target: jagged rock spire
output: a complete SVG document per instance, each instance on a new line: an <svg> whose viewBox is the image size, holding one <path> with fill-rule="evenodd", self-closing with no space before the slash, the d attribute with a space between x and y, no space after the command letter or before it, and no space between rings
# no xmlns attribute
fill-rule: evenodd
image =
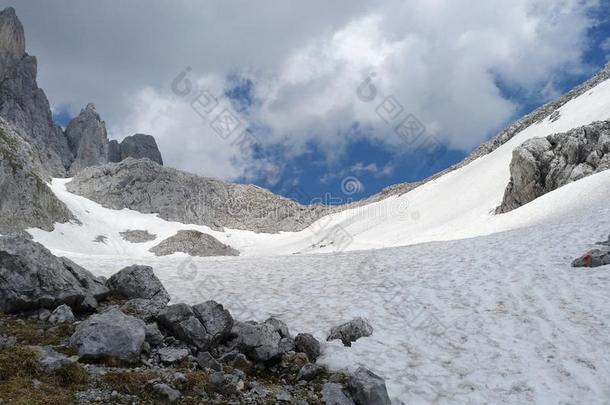
<svg viewBox="0 0 610 405"><path fill-rule="evenodd" d="M25 40L24 29L13 8L9 7L0 12L0 51L7 53L15 57L15 59L21 59L25 53Z"/></svg>
<svg viewBox="0 0 610 405"><path fill-rule="evenodd" d="M71 121L66 129L65 133L71 150L75 158L69 170L69 174L75 174L82 169L86 167L103 164L108 162L108 141L106 128L104 123L97 112L93 103L88 103L86 107L81 110L80 114Z"/></svg>

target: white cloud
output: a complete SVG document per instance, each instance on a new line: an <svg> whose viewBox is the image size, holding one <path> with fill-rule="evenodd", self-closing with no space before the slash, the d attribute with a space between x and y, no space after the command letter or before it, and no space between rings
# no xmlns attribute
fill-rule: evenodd
<svg viewBox="0 0 610 405"><path fill-rule="evenodd" d="M186 66L193 66L192 78L222 94L227 74L247 70L263 103L241 118L246 124L267 129L261 136L263 143L282 144L289 153L300 154L313 140L326 152L329 161L341 154L350 139L365 135L399 152L408 147L376 113L375 108L385 96L394 96L407 112L414 114L426 127L427 133L457 148L468 149L480 143L513 116L518 106L502 97L497 80L530 92L531 98L556 94L555 83L565 73L582 72L587 29L595 23L589 17L598 0L500 0L496 1L444 0L323 1L202 2L186 0L172 3L138 0L127 3L112 1L94 3L65 0L51 2L36 0L14 4L26 28L29 52L38 56L40 80L54 106L67 105L76 113L87 101L94 101L114 137L121 138L134 132L146 132L156 136L168 165L226 179L238 177L255 178L263 171L273 183L281 168L269 161L254 161L253 156L217 136L191 109L188 101L175 96L170 89L171 80ZM376 101L362 102L355 91L371 71L378 94ZM11 5L11 1L0 0L1 6Z"/></svg>

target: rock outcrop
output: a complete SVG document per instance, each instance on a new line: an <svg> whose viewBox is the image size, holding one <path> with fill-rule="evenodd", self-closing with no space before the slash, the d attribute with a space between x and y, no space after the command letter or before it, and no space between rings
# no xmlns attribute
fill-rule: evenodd
<svg viewBox="0 0 610 405"><path fill-rule="evenodd" d="M239 251L229 246L222 243L210 235L193 230L178 231L175 235L164 240L149 250L157 256L164 256L179 252L185 253L191 256L198 256L202 257L211 256L239 256Z"/></svg>
<svg viewBox="0 0 610 405"><path fill-rule="evenodd" d="M595 173L610 169L610 121L603 121L576 128L565 133L556 134L541 138L530 139L514 150L510 166L511 178L504 195L503 202L496 212L505 213L524 205L545 194L569 183L578 180Z"/></svg>
<svg viewBox="0 0 610 405"><path fill-rule="evenodd" d="M120 232L120 236L125 240L132 243L143 243L155 240L157 235L151 233L146 230L125 230L127 231Z"/></svg>
<svg viewBox="0 0 610 405"><path fill-rule="evenodd" d="M0 237L0 311L8 313L43 308L53 309L65 303L75 309L80 310L83 303L87 300L104 298L108 293L103 281L95 277L86 270L66 258L58 258L40 244L20 236Z"/></svg>
<svg viewBox="0 0 610 405"><path fill-rule="evenodd" d="M170 296L160 281L154 273L151 266L132 265L121 270L108 279L106 284L112 293L127 299L138 299L155 300L167 304L170 300Z"/></svg>
<svg viewBox="0 0 610 405"><path fill-rule="evenodd" d="M89 103L86 108L82 109L79 115L70 121L66 129L66 135L69 146L75 158L70 167L69 174L73 175L77 173L85 167L100 165L108 162L108 141L105 123L102 121L93 104Z"/></svg>
<svg viewBox="0 0 610 405"><path fill-rule="evenodd" d="M137 159L147 158L161 165L163 165L162 157L154 137L150 135L142 134L137 134L124 138L120 145L120 161L130 157Z"/></svg>
<svg viewBox="0 0 610 405"><path fill-rule="evenodd" d="M327 339L329 341L340 339L345 346L351 346L351 343L356 341L361 338L371 336L373 332L373 328L366 319L358 317L346 323L332 328Z"/></svg>
<svg viewBox="0 0 610 405"><path fill-rule="evenodd" d="M36 227L49 231L53 230L55 223L63 223L73 219L73 215L65 205L53 193L45 182L46 171L37 153L31 145L25 141L22 132L0 117L0 190L0 233L4 234Z"/></svg>
<svg viewBox="0 0 610 405"><path fill-rule="evenodd" d="M63 176L73 157L61 128L53 122L51 110L45 94L37 85L36 79L37 73L37 63L36 58L25 53L25 37L23 27L17 17L13 8L8 8L0 12L0 116L23 131L27 142L31 143L34 152L42 163L48 175Z"/></svg>
<svg viewBox="0 0 610 405"><path fill-rule="evenodd" d="M169 168L163 167L147 159L127 159L119 163L84 169L67 185L69 191L97 202L108 208L115 209L129 208L144 213L158 213L161 218L184 223L204 225L217 229L227 228L251 230L261 232L297 231L303 229L328 212L323 205L302 206L291 200L275 195L269 191L252 185L230 184L214 179L195 175Z"/></svg>

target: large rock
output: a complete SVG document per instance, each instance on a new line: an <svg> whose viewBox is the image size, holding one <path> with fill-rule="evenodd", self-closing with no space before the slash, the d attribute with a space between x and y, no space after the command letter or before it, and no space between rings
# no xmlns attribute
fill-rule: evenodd
<svg viewBox="0 0 610 405"><path fill-rule="evenodd" d="M198 256L202 257L211 256L235 256L239 255L239 251L229 246L222 243L210 235L193 230L181 230L174 235L164 240L149 250L157 256L164 256L179 252L185 253L191 256Z"/></svg>
<svg viewBox="0 0 610 405"><path fill-rule="evenodd" d="M64 204L54 195L45 182L46 170L40 160L37 152L33 146L26 141L26 137L22 131L0 118L0 190L0 233L6 234L12 232L36 227L49 231L54 230L54 223L64 223L73 219L73 215Z"/></svg>
<svg viewBox="0 0 610 405"><path fill-rule="evenodd" d="M325 405L354 405L353 400L346 394L341 385L334 383L325 383L322 388L322 394Z"/></svg>
<svg viewBox="0 0 610 405"><path fill-rule="evenodd" d="M280 344L282 338L274 326L268 323L240 322L235 322L231 333L236 336L236 342L238 347L250 360L263 362L279 358L282 354L287 353Z"/></svg>
<svg viewBox="0 0 610 405"><path fill-rule="evenodd" d="M384 380L379 376L372 372L362 367L361 367L350 377L349 390L354 401L358 405L391 405Z"/></svg>
<svg viewBox="0 0 610 405"><path fill-rule="evenodd" d="M310 361L315 362L321 354L321 346L319 341L309 333L299 333L295 338L295 344L297 352L301 352L306 354Z"/></svg>
<svg viewBox="0 0 610 405"><path fill-rule="evenodd" d="M163 165L162 157L154 137L150 135L142 134L136 134L125 138L120 144L120 152L121 160L131 157L137 159L147 158L160 165Z"/></svg>
<svg viewBox="0 0 610 405"><path fill-rule="evenodd" d="M569 183L599 172L610 169L610 121L597 122L562 133L528 140L514 150L510 167L511 178L504 195L502 203L497 209L496 213L505 213L524 205L545 194Z"/></svg>
<svg viewBox="0 0 610 405"><path fill-rule="evenodd" d="M108 163L108 141L105 123L102 121L93 104L89 103L86 108L81 110L80 114L71 121L66 129L66 136L71 150L75 158L70 167L69 173L73 175L86 167Z"/></svg>
<svg viewBox="0 0 610 405"><path fill-rule="evenodd" d="M70 345L77 350L80 358L94 360L110 358L135 363L139 361L145 337L145 323L137 318L125 314L117 308L113 307L102 313L93 315L85 321L78 325L75 332L70 339Z"/></svg>
<svg viewBox="0 0 610 405"><path fill-rule="evenodd" d="M252 185L228 184L216 179L203 177L161 166L147 159L137 159L128 158L119 163L89 168L80 172L67 186L69 191L97 202L108 208L117 209L129 208L144 213L155 213L166 220L192 224L205 225L218 230L224 227L262 232L296 231L301 230L329 211L322 205L303 206L291 200L273 194L267 190Z"/></svg>
<svg viewBox="0 0 610 405"><path fill-rule="evenodd" d="M0 311L11 312L42 308L54 308L62 304L67 304L74 308L79 309L81 304L91 297L98 299L103 298L109 293L103 281L68 259L55 257L50 251L40 244L21 236L0 237Z"/></svg>
<svg viewBox="0 0 610 405"><path fill-rule="evenodd" d="M64 175L73 158L66 139L61 128L53 122L52 115L49 104L44 92L37 85L36 79L37 73L37 63L36 58L25 53L25 37L23 28L15 13L14 8L8 8L0 12L0 115L9 122L22 130L27 142L31 144L33 153L42 164L47 175L60 176Z"/></svg>
<svg viewBox="0 0 610 405"><path fill-rule="evenodd" d="M170 300L170 296L160 281L154 273L151 266L132 265L121 270L108 279L107 285L112 292L128 299L140 299L155 300L167 304Z"/></svg>
<svg viewBox="0 0 610 405"><path fill-rule="evenodd" d="M229 311L225 309L222 305L214 301L209 301L193 306L192 309L195 315L215 342L219 342L230 335L234 322L232 317Z"/></svg>
<svg viewBox="0 0 610 405"><path fill-rule="evenodd" d="M203 325L197 317L191 307L182 303L180 304L170 305L160 312L158 316L158 320L159 324L169 331L172 335L181 340L196 347L201 351L207 350L212 343L213 337L208 333Z"/></svg>
<svg viewBox="0 0 610 405"><path fill-rule="evenodd" d="M38 351L38 366L40 370L44 373L51 373L65 366L75 363L77 357L71 358L64 354L56 351L56 350L49 346L45 346L37 349Z"/></svg>
<svg viewBox="0 0 610 405"><path fill-rule="evenodd" d="M345 346L351 346L351 343L362 337L366 337L371 336L373 332L373 328L366 319L359 317L344 324L332 328L327 339L329 341L340 339Z"/></svg>

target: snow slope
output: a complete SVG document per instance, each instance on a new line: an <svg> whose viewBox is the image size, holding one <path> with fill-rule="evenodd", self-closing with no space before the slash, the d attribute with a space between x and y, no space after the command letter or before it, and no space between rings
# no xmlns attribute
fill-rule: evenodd
<svg viewBox="0 0 610 405"><path fill-rule="evenodd" d="M151 264L176 302L194 303L213 298L227 305L238 319L264 319L272 314L286 321L296 332L309 331L322 340L330 327L356 316L369 317L375 329L373 336L356 342L351 349L329 342L321 361L331 366L352 368L361 363L385 377L395 403L481 404L494 403L521 404L610 404L610 269L572 269L568 263L610 233L610 171L599 173L561 188L505 215L491 214L500 203L508 180L512 149L527 139L564 131L598 120L610 119L610 80L562 106L559 120L536 123L493 152L404 195L328 216L299 233L260 234L235 230L219 232L200 226L180 224L129 210L114 211L65 190L65 180L53 180L52 189L82 223L58 224L53 232L29 230L35 238L57 254L65 255L97 274L109 276L127 264ZM179 229L195 229L208 233L242 251L242 258L188 258L183 253L157 259L147 250ZM157 235L157 240L137 245L124 241L118 233L128 229L145 229ZM105 243L92 241L99 235L108 237Z"/></svg>

